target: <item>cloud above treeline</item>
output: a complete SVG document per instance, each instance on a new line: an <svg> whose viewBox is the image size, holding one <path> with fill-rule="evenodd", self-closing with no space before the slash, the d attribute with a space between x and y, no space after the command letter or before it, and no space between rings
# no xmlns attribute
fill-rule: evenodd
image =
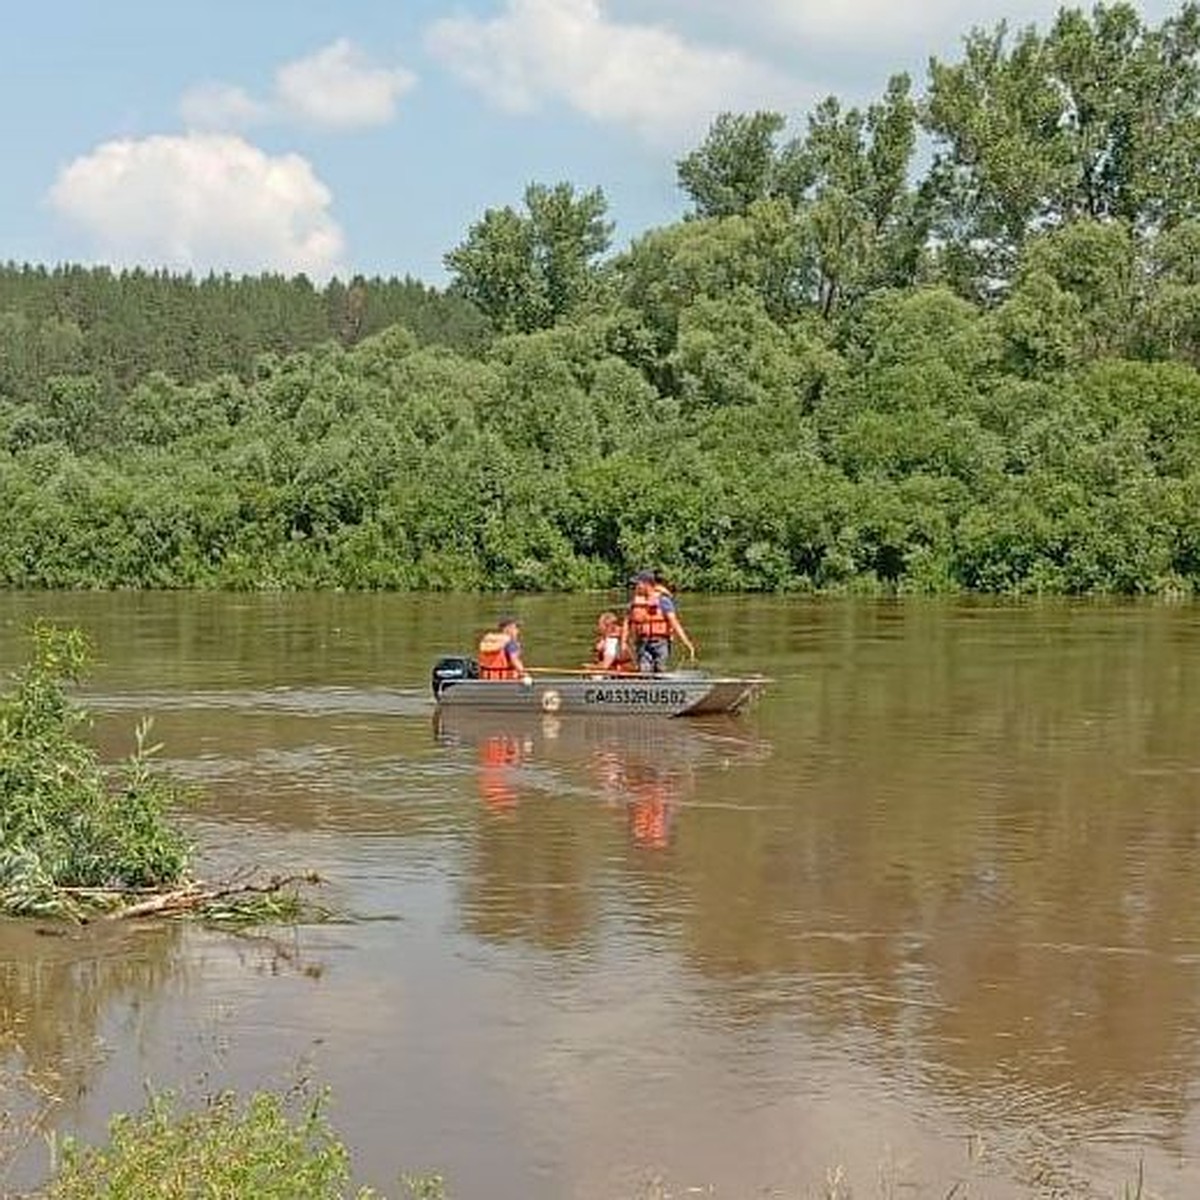
<svg viewBox="0 0 1200 1200"><path fill-rule="evenodd" d="M492 108L518 119L529 114L564 112L590 123L622 129L670 159L695 145L720 111L779 110L797 119L830 89L857 103L877 94L888 72L928 53L954 54L958 39L974 26L1050 24L1059 8L1055 0L926 0L919 8L886 0L579 0L488 0L478 13L464 10L432 21L425 28L423 47L428 60ZM348 37L339 37L305 56L280 64L257 94L238 81L215 79L188 87L178 103L183 131L105 141L65 165L48 193L49 204L104 261L195 270L306 272L318 280L342 271L347 258L346 237L334 216L334 193L307 158L300 153L268 153L248 140L250 130L270 125L299 137L308 132L347 133L392 122L419 80L411 69L367 52ZM1150 25L1177 11L1169 0L1145 0L1140 9ZM863 90L846 92L822 79L836 60L840 74Z"/></svg>
<svg viewBox="0 0 1200 1200"><path fill-rule="evenodd" d="M399 99L416 84L416 75L404 68L379 66L348 39L341 37L307 56L281 65L275 73L271 93L259 99L237 84L215 81L188 88L179 104L187 132L106 141L64 167L47 195L52 208L85 236L95 256L112 263L160 265L174 270L304 273L321 280L344 270L347 239L332 213L333 193L307 158L298 153L270 154L249 142L239 131L267 123L292 124L335 132L385 124L395 118Z"/></svg>
<svg viewBox="0 0 1200 1200"><path fill-rule="evenodd" d="M770 46L785 56L793 53L810 68L821 54L852 52L855 57L883 62L898 70L914 52L921 63L930 54L953 54L962 37L974 28L992 29L1003 20L1013 30L1033 24L1047 30L1061 8L1078 7L1090 13L1093 0L922 0L920 5L889 0L710 0L606 0L633 21L666 22L679 29L706 29L710 36L748 48ZM1154 24L1179 11L1179 0L1143 0L1135 5L1147 23Z"/></svg>
<svg viewBox="0 0 1200 1200"><path fill-rule="evenodd" d="M239 85L218 81L204 82L188 89L180 100L180 113L188 128L212 131L243 129L256 124L293 122L334 131L386 124L395 118L399 99L417 84L416 74L401 66L378 66L348 38L339 38L308 56L280 66L275 74L273 89L265 98L256 98Z"/></svg>
<svg viewBox="0 0 1200 1200"><path fill-rule="evenodd" d="M499 108L512 113L527 113L561 104L594 121L627 127L648 140L673 145L700 132L721 109L792 106L812 98L805 85L739 49L690 40L665 25L613 20L597 0L507 0L498 16L489 18L461 15L437 20L427 29L426 49L451 72Z"/></svg>
<svg viewBox="0 0 1200 1200"><path fill-rule="evenodd" d="M270 270L324 279L340 270L345 250L344 234L330 213L332 194L304 157L294 154L271 156L237 135L193 133L108 141L67 165L48 193L52 207L89 235L100 259L117 264L150 264L181 270L249 273Z"/></svg>
<svg viewBox="0 0 1200 1200"><path fill-rule="evenodd" d="M954 56L963 37L974 27L992 28L1004 20L1013 29L1035 23L1046 29L1061 8L1058 0L926 0L919 6L887 0L598 0L493 0L486 15L462 13L434 20L426 29L425 48L430 57L497 109L516 115L565 108L596 123L622 127L672 152L696 140L718 112L774 109L799 118L818 100L850 78L848 101L859 104L876 96L893 70L920 69L929 54ZM1172 11L1169 0L1150 0L1142 6L1150 23Z"/></svg>
<svg viewBox="0 0 1200 1200"><path fill-rule="evenodd" d="M738 7L742 14L763 24L773 35L786 37L795 44L810 42L837 48L854 47L878 53L902 51L913 46L932 49L949 36L964 35L975 25L989 27L1004 19L1017 26L1042 17L1052 18L1060 5L1053 0L1048 3L1035 0L923 0L919 6L888 0L856 0L852 3L840 3L835 0L743 0Z"/></svg>
<svg viewBox="0 0 1200 1200"><path fill-rule="evenodd" d="M185 132L106 141L64 167L48 195L52 207L86 237L95 254L108 262L157 264L175 269L304 272L321 279L341 270L347 241L333 214L333 196L308 159L297 153L273 155L247 141L251 128L269 125L342 132L386 124L397 117L401 99L417 85L417 75L408 68L375 60L348 38L342 37L275 70L269 88L257 95L236 81L212 80L187 88L178 104ZM562 106L588 120L622 127L673 152L699 136L717 112L730 107L794 106L812 99L801 85L740 50L689 40L665 25L614 20L597 0L507 0L493 18L461 16L436 20L427 29L428 54L502 111L519 114Z"/></svg>

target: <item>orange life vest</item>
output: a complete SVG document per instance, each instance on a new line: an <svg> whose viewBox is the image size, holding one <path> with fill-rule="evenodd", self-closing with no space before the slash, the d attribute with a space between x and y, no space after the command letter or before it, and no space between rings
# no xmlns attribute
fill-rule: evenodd
<svg viewBox="0 0 1200 1200"><path fill-rule="evenodd" d="M510 663L507 651L507 647L511 639L504 631L490 631L481 638L478 649L478 658L480 670L480 678L486 680L502 680L519 678L519 673Z"/></svg>
<svg viewBox="0 0 1200 1200"><path fill-rule="evenodd" d="M628 607L629 624L635 638L639 641L669 639L671 635L671 626L659 602L662 596L670 597L670 592L660 585L656 585L651 596L635 594Z"/></svg>

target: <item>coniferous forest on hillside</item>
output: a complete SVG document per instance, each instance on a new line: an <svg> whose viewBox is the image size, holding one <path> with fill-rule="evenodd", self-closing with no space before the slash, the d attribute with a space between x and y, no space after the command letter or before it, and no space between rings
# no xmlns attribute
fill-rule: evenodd
<svg viewBox="0 0 1200 1200"><path fill-rule="evenodd" d="M486 212L445 257L451 283L444 291L410 280L181 277L154 272L10 265L0 270L0 577L7 587L572 589L608 586L651 564L684 588L1191 594L1200 583L1200 8L1193 3L1152 27L1129 5L1063 11L1049 28L973 30L954 61L931 60L925 81L893 77L877 101L859 109L830 98L809 114L725 113L675 166L683 200L679 221L615 247L603 189L534 184L512 206Z"/></svg>

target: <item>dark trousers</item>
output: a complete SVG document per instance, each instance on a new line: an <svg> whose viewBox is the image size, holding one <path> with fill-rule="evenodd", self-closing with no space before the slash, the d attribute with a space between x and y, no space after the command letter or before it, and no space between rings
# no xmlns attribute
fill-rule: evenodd
<svg viewBox="0 0 1200 1200"><path fill-rule="evenodd" d="M671 647L670 638L652 638L640 640L637 644L636 653L638 669L640 673L660 673L666 669Z"/></svg>

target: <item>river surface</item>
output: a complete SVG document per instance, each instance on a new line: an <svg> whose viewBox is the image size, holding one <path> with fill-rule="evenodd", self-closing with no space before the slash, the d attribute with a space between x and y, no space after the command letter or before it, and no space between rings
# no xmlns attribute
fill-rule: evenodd
<svg viewBox="0 0 1200 1200"><path fill-rule="evenodd" d="M0 1046L23 1085L7 1089L10 1113L95 1138L113 1111L140 1108L147 1084L199 1097L221 1087L287 1086L305 1074L332 1088L331 1119L351 1149L357 1177L394 1194L399 1172L441 1171L453 1197L822 1196L841 1186L863 1196L1117 1196L1144 1177L1147 1196L1200 1196L1200 607L1186 605L936 603L682 597L681 614L714 669L769 672L775 682L750 714L713 722L581 718L435 721L426 679L437 654L467 648L499 606L485 597L0 594L0 668L24 659L23 628L38 614L83 626L100 655L84 693L106 758L128 753L136 720L151 715L165 766L198 788L186 820L205 875L253 864L320 871L323 902L357 919L247 939L179 925L82 932L0 923ZM519 599L529 663L578 664L596 612L615 597ZM37 1137L15 1151L11 1126L0 1192L28 1187L46 1173L47 1149Z"/></svg>

